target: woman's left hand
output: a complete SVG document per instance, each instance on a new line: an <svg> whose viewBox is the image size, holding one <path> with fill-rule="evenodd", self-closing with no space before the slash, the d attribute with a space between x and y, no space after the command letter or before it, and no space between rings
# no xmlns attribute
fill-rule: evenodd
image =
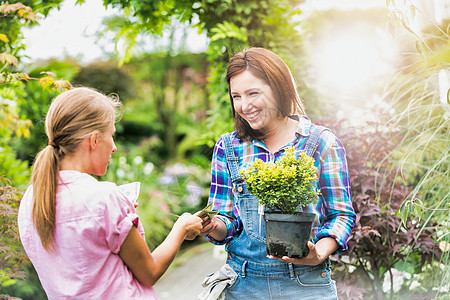
<svg viewBox="0 0 450 300"><path fill-rule="evenodd" d="M304 265L309 265L313 266L321 263L331 254L337 250L338 246L336 242L333 238L326 237L321 239L315 244L310 241L306 242L309 249L309 253L306 257L298 258L293 258L286 256L281 257L277 257L270 255L268 255L269 258L278 260L290 263Z"/></svg>

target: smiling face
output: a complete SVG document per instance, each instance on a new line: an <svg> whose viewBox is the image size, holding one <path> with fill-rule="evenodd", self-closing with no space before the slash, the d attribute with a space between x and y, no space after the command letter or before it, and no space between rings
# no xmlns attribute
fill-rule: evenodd
<svg viewBox="0 0 450 300"><path fill-rule="evenodd" d="M266 139L270 132L278 128L272 124L287 119L290 114L297 113L306 115L300 99L297 93L294 80L288 67L281 58L271 51L263 48L256 47L247 49L237 53L231 59L227 69L226 79L229 88L235 129L239 137L246 140L259 139ZM243 96L253 96L257 99L249 103L254 106L249 108L249 104L245 101L250 99ZM258 97L256 94L250 95L247 90L257 87Z"/></svg>
<svg viewBox="0 0 450 300"><path fill-rule="evenodd" d="M92 171L91 173L95 175L102 176L106 174L107 168L109 164L109 159L111 158L111 154L117 151L117 148L114 141L114 136L116 129L113 123L105 133L101 134L96 133L97 135L97 145L92 162Z"/></svg>
<svg viewBox="0 0 450 300"><path fill-rule="evenodd" d="M253 130L258 130L262 132L270 131L276 125L279 120L277 113L278 109L276 100L273 92L270 86L266 82L255 76L249 71L245 71L233 76L230 80L230 94L232 98L233 106L236 113L247 122Z"/></svg>

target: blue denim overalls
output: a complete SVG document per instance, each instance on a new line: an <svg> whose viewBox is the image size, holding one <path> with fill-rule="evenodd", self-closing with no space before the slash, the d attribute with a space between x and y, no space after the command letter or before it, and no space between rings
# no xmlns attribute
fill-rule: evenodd
<svg viewBox="0 0 450 300"><path fill-rule="evenodd" d="M231 286L226 289L226 299L309 299L314 300L337 299L335 283L330 276L330 264L328 259L316 266L295 265L267 258L264 220L258 212L258 200L248 192L246 184L239 173L239 158L235 156L229 135L225 133L222 137L224 142L226 158L231 175L231 180L238 199L240 214L244 228L239 237L233 239L227 244L226 249L228 253L227 263L232 267L237 274L237 279ZM310 156L315 152L321 132L328 129L318 126L314 126L305 148L306 153Z"/></svg>

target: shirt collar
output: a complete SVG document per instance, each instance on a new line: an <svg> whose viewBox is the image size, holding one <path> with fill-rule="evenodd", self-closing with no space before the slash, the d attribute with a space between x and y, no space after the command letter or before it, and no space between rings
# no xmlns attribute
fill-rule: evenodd
<svg viewBox="0 0 450 300"><path fill-rule="evenodd" d="M310 135L311 123L310 119L307 117L302 115L294 114L293 114L289 116L289 117L297 121L298 121L298 123L296 135L299 136L299 135L304 136L308 136Z"/></svg>

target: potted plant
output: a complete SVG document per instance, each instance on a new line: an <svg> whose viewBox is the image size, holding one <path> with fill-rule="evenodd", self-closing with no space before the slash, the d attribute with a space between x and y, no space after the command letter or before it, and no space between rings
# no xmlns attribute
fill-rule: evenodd
<svg viewBox="0 0 450 300"><path fill-rule="evenodd" d="M249 192L258 198L259 204L264 207L264 214L267 250L268 254L276 256L303 257L308 254L307 242L310 238L312 224L316 214L303 212L303 207L316 200L320 192L315 187L317 176L313 158L301 151L297 158L293 147L287 147L285 151L285 155L276 162L267 162L257 159L245 169L240 171L247 184Z"/></svg>

